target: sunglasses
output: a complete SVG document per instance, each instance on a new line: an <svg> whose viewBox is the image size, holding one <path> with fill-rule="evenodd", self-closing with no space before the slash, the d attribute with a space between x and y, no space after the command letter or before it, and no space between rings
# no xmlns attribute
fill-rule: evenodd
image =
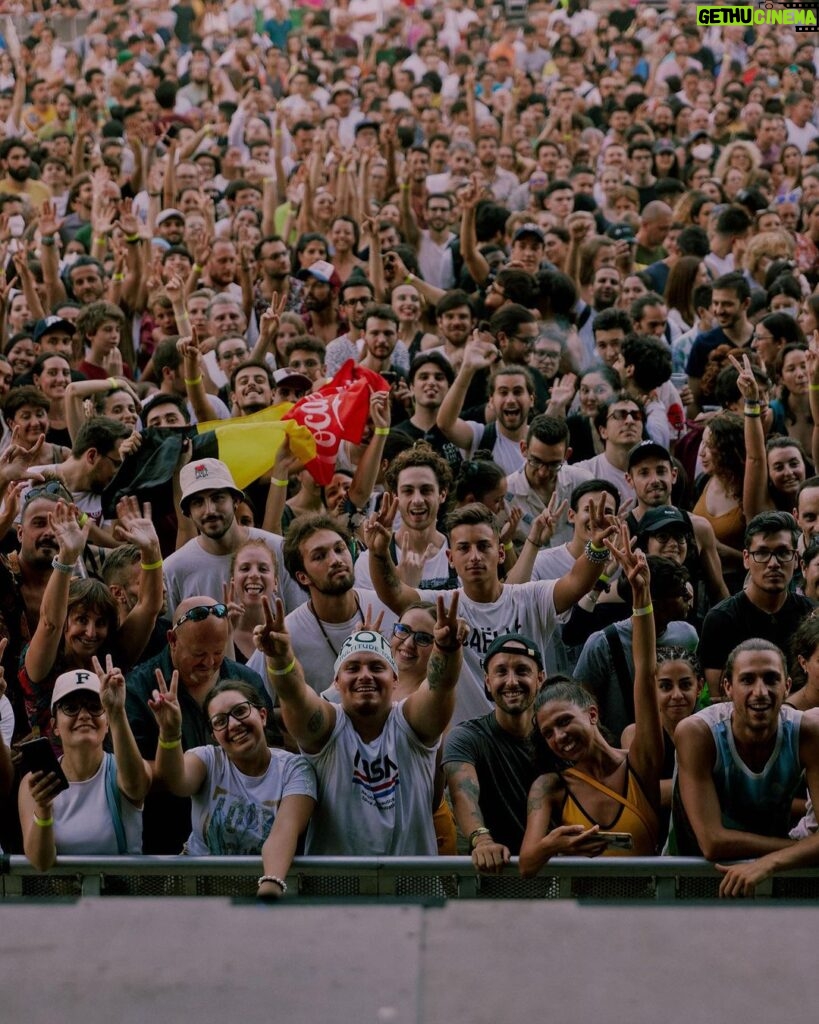
<svg viewBox="0 0 819 1024"><path fill-rule="evenodd" d="M420 647L429 646L434 642L434 637L431 633L423 631L414 631L407 625L400 623L396 623L393 627L393 636L397 638L402 643L411 637L416 645Z"/></svg>
<svg viewBox="0 0 819 1024"><path fill-rule="evenodd" d="M86 710L92 717L97 718L101 717L105 711L100 701L92 698L87 699L76 697L71 697L60 702L56 707L69 718L76 718L82 710Z"/></svg>
<svg viewBox="0 0 819 1024"><path fill-rule="evenodd" d="M220 619L226 618L228 614L228 607L223 603L218 603L211 606L195 606L182 615L173 625L174 630L178 629L181 625L187 621L201 622L207 619L211 614Z"/></svg>
<svg viewBox="0 0 819 1024"><path fill-rule="evenodd" d="M43 485L39 485L35 487L31 487L24 497L23 502L24 506L30 502L46 495L56 496L62 499L68 503L73 503L73 496L58 479L54 479Z"/></svg>

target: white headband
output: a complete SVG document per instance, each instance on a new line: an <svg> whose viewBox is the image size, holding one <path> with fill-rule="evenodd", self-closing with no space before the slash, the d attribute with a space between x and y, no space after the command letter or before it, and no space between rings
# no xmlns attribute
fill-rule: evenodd
<svg viewBox="0 0 819 1024"><path fill-rule="evenodd" d="M351 657L362 652L367 652L375 654L384 659L397 676L397 669L388 643L379 633L369 630L359 630L346 638L340 650L334 665L334 672L336 676L342 664Z"/></svg>

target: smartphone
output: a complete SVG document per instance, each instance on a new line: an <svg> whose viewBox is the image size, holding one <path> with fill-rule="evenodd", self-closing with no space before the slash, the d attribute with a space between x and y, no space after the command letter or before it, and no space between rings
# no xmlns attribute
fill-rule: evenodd
<svg viewBox="0 0 819 1024"><path fill-rule="evenodd" d="M633 837L631 833L613 832L606 832L600 831L593 838L605 841L608 846L618 849L627 850L633 850Z"/></svg>
<svg viewBox="0 0 819 1024"><path fill-rule="evenodd" d="M19 749L22 759L22 775L29 772L40 771L47 773L55 773L60 783L59 793L69 788L69 783L52 748L50 741L45 736L20 744Z"/></svg>
<svg viewBox="0 0 819 1024"><path fill-rule="evenodd" d="M381 371L380 375L386 382L392 386L397 383L399 379L399 375L394 371Z"/></svg>

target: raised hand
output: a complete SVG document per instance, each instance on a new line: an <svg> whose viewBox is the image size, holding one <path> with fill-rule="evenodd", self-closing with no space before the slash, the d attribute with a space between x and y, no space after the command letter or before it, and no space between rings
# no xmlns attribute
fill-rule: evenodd
<svg viewBox="0 0 819 1024"><path fill-rule="evenodd" d="M746 403L754 404L759 402L759 385L754 375L750 359L745 353L742 357L742 363L739 362L735 356L729 354L728 358L731 364L738 372L737 387Z"/></svg>
<svg viewBox="0 0 819 1024"><path fill-rule="evenodd" d="M121 351L118 347L114 347L104 356L102 362L107 375L111 377L117 377L122 376L124 368Z"/></svg>
<svg viewBox="0 0 819 1024"><path fill-rule="evenodd" d="M576 374L568 373L562 377L555 379L550 392L550 402L558 405L564 408L568 408L572 401L576 392L577 378Z"/></svg>
<svg viewBox="0 0 819 1024"><path fill-rule="evenodd" d="M635 549L636 539L630 537L628 526L625 522L619 522L615 537L607 537L604 541L613 558L622 569L627 579L631 585L634 598L635 607L644 607L649 601L649 589L650 573L645 554L639 550Z"/></svg>
<svg viewBox="0 0 819 1024"><path fill-rule="evenodd" d="M590 521L590 540L594 547L601 548L605 545L607 540L615 535L620 524L615 516L607 514L605 510L606 494L600 497L599 504L592 503L590 507L591 516Z"/></svg>
<svg viewBox="0 0 819 1024"><path fill-rule="evenodd" d="M424 566L435 554L438 548L432 543L428 544L425 550L421 553L411 550L409 536L405 534L401 542L401 556L396 569L399 578L408 586L415 588L419 586L422 578Z"/></svg>
<svg viewBox="0 0 819 1024"><path fill-rule="evenodd" d="M499 538L502 545L513 542L515 536L520 522L523 516L523 510L517 506L512 506L500 531Z"/></svg>
<svg viewBox="0 0 819 1024"><path fill-rule="evenodd" d="M134 544L142 550L160 546L152 518L151 504L147 501L141 511L137 498L131 494L122 498L117 504L116 510L118 522L114 529L115 537L120 542Z"/></svg>
<svg viewBox="0 0 819 1024"><path fill-rule="evenodd" d="M370 397L370 417L375 428L386 429L390 427L391 420L390 397L390 391L372 391Z"/></svg>
<svg viewBox="0 0 819 1024"><path fill-rule="evenodd" d="M10 445L0 456L0 480L8 482L23 480L30 482L34 479L28 472L31 467L38 464L45 441L45 435L40 435L32 447L26 449L21 442L21 434L19 429L16 425L12 432L12 440Z"/></svg>
<svg viewBox="0 0 819 1024"><path fill-rule="evenodd" d="M255 626L253 633L254 646L269 658L290 661L292 657L290 638L285 625L285 614L283 602L278 597L272 607L269 598L264 597L262 604L264 616L264 624Z"/></svg>
<svg viewBox="0 0 819 1024"><path fill-rule="evenodd" d="M223 601L228 609L228 619L231 629L235 629L245 612L245 606L236 600L234 582L232 578L229 583L223 583Z"/></svg>
<svg viewBox="0 0 819 1024"><path fill-rule="evenodd" d="M181 736L182 714L178 698L179 673L174 669L169 686L167 685L161 670L157 668L155 674L157 685L147 703L159 727L160 737L164 742L172 742Z"/></svg>
<svg viewBox="0 0 819 1024"><path fill-rule="evenodd" d="M393 534L393 527L398 508L398 499L385 495L379 510L371 514L363 525L364 539L367 546L378 557L384 557L388 554L390 541Z"/></svg>
<svg viewBox="0 0 819 1024"><path fill-rule="evenodd" d="M87 518L83 526L79 525L80 512L75 504L67 504L60 500L54 507L54 511L48 513L48 521L58 543L59 549L59 561L65 564L73 565L81 555L86 545L91 523Z"/></svg>
<svg viewBox="0 0 819 1024"><path fill-rule="evenodd" d="M373 614L373 609L371 605L367 605L362 621L356 626L357 630L361 631L368 630L373 632L380 633L384 615L383 608L375 617Z"/></svg>
<svg viewBox="0 0 819 1024"><path fill-rule="evenodd" d="M562 502L558 502L557 492L554 491L546 508L532 521L529 532L529 539L537 546L541 547L548 543L554 534L561 517L568 507L568 502L565 498Z"/></svg>
<svg viewBox="0 0 819 1024"><path fill-rule="evenodd" d="M458 591L453 591L449 608L446 607L444 595L439 593L436 598L436 623L433 629L435 647L444 652L452 652L461 648L468 634L468 626L464 620L459 619L457 615L460 595Z"/></svg>
<svg viewBox="0 0 819 1024"><path fill-rule="evenodd" d="M92 666L93 670L100 680L101 685L100 696L101 702L110 720L123 712L125 708L126 688L124 675L120 669L114 666L112 657L109 653L106 657L106 664L104 669L96 656L92 657Z"/></svg>
<svg viewBox="0 0 819 1024"><path fill-rule="evenodd" d="M40 208L39 221L39 228L41 236L54 236L58 231L60 224L57 215L57 210L56 206L53 202L45 201Z"/></svg>

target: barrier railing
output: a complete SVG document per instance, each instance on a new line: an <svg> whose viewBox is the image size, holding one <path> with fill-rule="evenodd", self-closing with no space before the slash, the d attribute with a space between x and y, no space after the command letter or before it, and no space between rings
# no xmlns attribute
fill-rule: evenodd
<svg viewBox="0 0 819 1024"><path fill-rule="evenodd" d="M612 858L608 859L562 858L549 864L547 872L533 879L521 879L515 860L498 875L477 875L468 857L414 858L303 858L295 859L288 877L288 899L337 898L516 899L580 899L661 902L714 899L721 877L710 862L693 858ZM255 895L257 878L261 873L261 859L248 857L204 858L172 857L64 857L47 873L37 872L23 856L6 856L0 865L0 898L8 899L122 895L251 897ZM819 898L819 869L802 869L772 878L758 887L757 896L799 900Z"/></svg>

